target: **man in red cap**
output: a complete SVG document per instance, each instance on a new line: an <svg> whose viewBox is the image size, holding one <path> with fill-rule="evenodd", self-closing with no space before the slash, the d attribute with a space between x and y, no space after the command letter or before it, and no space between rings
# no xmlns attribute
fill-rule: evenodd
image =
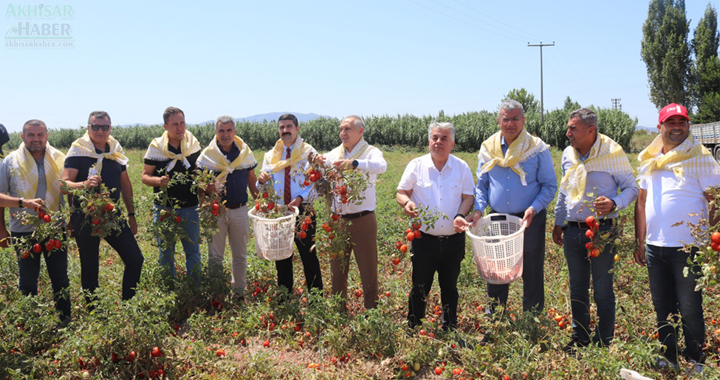
<svg viewBox="0 0 720 380"><path fill-rule="evenodd" d="M663 357L657 362L660 367L677 367L678 353L677 337L678 313L681 317L686 346L681 354L693 364L692 370L698 373L702 371L703 354L702 349L705 338L705 327L702 305L702 291L696 290L697 268L689 268L689 263L697 251L696 247L689 253L683 250L686 244L696 244L688 223L697 224L701 218L709 218L711 225L717 224L714 207L708 214L708 188L720 185L720 167L708 150L693 139L689 132L689 122L686 108L677 104L670 104L662 109L659 116L658 136L639 156L639 192L635 212L636 235L638 248L634 256L638 265L647 265L652 299L655 308L660 343L664 346Z"/></svg>

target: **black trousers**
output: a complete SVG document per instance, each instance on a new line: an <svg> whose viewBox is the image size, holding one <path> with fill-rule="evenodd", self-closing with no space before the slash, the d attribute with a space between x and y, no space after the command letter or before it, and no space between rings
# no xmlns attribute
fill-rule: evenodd
<svg viewBox="0 0 720 380"><path fill-rule="evenodd" d="M412 243L412 288L409 296L408 315L408 323L411 328L421 324L421 319L425 318L426 298L432 286L435 273L437 271L441 294L441 300L443 312L442 317L442 324L444 328L455 328L457 324L457 306L459 296L457 286L457 281L461 268L461 263L465 254L465 232L450 235L446 238L440 238L423 233L419 239L415 239Z"/></svg>
<svg viewBox="0 0 720 380"><path fill-rule="evenodd" d="M38 295L38 280L40 272L41 262L41 257L44 257L46 266L53 290L53 295L56 310L60 313L61 320L69 319L71 315L71 305L69 293L69 289L70 285L67 270L67 246L65 245L59 250L55 250L49 253L45 248L46 242L31 242L31 244L39 243L42 247L42 251L25 258L21 257L24 252L18 252L19 278L19 290L24 295ZM11 232L12 238L20 238L29 236L33 233L29 233Z"/></svg>
<svg viewBox="0 0 720 380"><path fill-rule="evenodd" d="M82 288L92 294L98 288L99 266L99 252L100 238L91 235L91 226L84 223L86 217L79 213L72 213L71 220L74 234L78 247L81 264L81 278ZM113 234L105 238L106 242L117 251L125 266L122 284L122 300L131 299L135 294L137 284L140 278L144 257L127 223L125 223L119 235ZM93 297L86 296L86 301L91 302Z"/></svg>
<svg viewBox="0 0 720 380"><path fill-rule="evenodd" d="M544 307L544 275L545 241L546 220L547 214L546 210L543 210L534 217L530 226L526 228L524 233L523 256L523 311L534 311L539 313ZM510 284L487 284L487 290L491 305L490 306L493 310L499 304L505 305L507 302Z"/></svg>
<svg viewBox="0 0 720 380"><path fill-rule="evenodd" d="M302 239L296 235L294 240L302 261L306 281L308 290L316 289L321 291L323 289L322 276L319 262L314 245L313 239L315 235L316 227L315 215L311 215L312 222L306 231L306 237ZM293 273L293 255L286 259L275 261L278 279L278 287L284 287L292 293L294 280ZM303 209L301 206L299 215L303 215ZM302 224L303 220L298 220L298 226Z"/></svg>

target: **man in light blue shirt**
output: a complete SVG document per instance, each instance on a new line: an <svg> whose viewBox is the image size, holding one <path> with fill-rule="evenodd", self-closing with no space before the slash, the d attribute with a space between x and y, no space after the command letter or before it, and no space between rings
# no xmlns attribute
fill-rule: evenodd
<svg viewBox="0 0 720 380"><path fill-rule="evenodd" d="M505 99L500 105L497 119L501 130L484 142L480 151L477 175L478 181L475 190L475 211L468 221L475 222L480 219L486 207L490 206L492 212L509 214L522 218L526 225L524 236L523 310L539 313L544 307L544 271L546 208L555 196L557 188L557 180L548 146L538 138L530 135L524 128L525 122L524 112L521 104L514 100ZM497 305L506 305L509 291L509 284L488 284L487 289L491 301L487 311L492 313Z"/></svg>
<svg viewBox="0 0 720 380"><path fill-rule="evenodd" d="M268 181L272 181L274 191L283 198L283 203L291 207L298 207L301 216L304 212L303 202L307 202L312 188L311 186L303 186L304 176L304 171L309 168L308 157L310 153L317 154L316 150L302 139L299 135L298 119L293 114L284 114L279 117L278 124L279 139L274 148L265 154L260 174L258 178L258 184L264 184ZM309 217L313 220L303 235L295 237L295 243L301 258L307 283L308 290L322 291L323 287L320 265L316 253L313 240L315 235L316 225L314 214ZM293 290L293 256L276 262L276 267L278 274L278 286L286 288L291 294Z"/></svg>
<svg viewBox="0 0 720 380"><path fill-rule="evenodd" d="M599 346L608 346L613 337L615 320L615 298L613 288L614 243L607 243L599 254L586 246L591 240L586 235L587 229L594 227L586 225L586 218L593 217L598 225L596 234L610 234L607 241L613 241L617 233L613 227L619 210L627 207L636 199L638 192L630 163L621 147L609 137L598 133L598 117L592 110L583 108L572 112L569 117L566 134L572 144L564 150L561 162L563 177L555 209L555 225L553 231L553 242L563 246L569 272L573 332L572 339L564 348L565 352L574 354L576 348L590 345L590 308L589 291L591 276L597 310L598 322L591 342Z"/></svg>

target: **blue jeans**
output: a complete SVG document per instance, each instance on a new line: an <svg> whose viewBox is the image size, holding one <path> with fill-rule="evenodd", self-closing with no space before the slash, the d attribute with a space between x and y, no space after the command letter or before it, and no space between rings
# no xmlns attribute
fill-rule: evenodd
<svg viewBox="0 0 720 380"><path fill-rule="evenodd" d="M461 263L465 254L465 233L461 232L450 236L441 240L434 236L423 233L421 237L412 241L412 288L409 296L408 317L408 325L413 328L421 323L421 319L425 319L426 298L431 289L435 272L437 272L441 292L442 316L442 327L453 329L457 326L457 307L459 295L457 287L457 281L461 268Z"/></svg>
<svg viewBox="0 0 720 380"><path fill-rule="evenodd" d="M589 290L591 278L595 302L597 306L598 321L594 336L592 338L593 343L607 346L613 338L615 321L616 307L613 285L613 273L609 272L614 268L614 260L615 248L612 242L617 234L613 233L610 237L610 243L606 244L601 254L594 258L589 258L585 244L590 241L585 235L586 229L569 225L564 232L564 252L568 266L569 276L573 333L572 338L579 342L590 343L590 309ZM600 233L606 233L613 228L609 224L600 228Z"/></svg>
<svg viewBox="0 0 720 380"><path fill-rule="evenodd" d="M198 276L202 269L201 262L201 256L199 242L200 233L199 218L199 214L196 206L181 208L176 210L176 214L182 218L184 230L187 234L187 239L181 239L181 241L186 258L185 260L187 273L195 278ZM159 247L159 265L166 268L171 275L175 276L175 265L174 261L175 249L176 244L172 244L165 250ZM158 222L160 211L165 208L158 205L154 205L154 215L153 222ZM162 244L161 235L157 237L158 246ZM175 239L171 236L168 236L169 239Z"/></svg>
<svg viewBox="0 0 720 380"><path fill-rule="evenodd" d="M71 315L71 305L69 293L69 279L67 271L67 244L63 245L62 249L56 250L49 254L45 249L45 242L40 244L43 246L42 251L26 258L19 255L18 261L19 271L19 290L24 295L38 295L38 278L40 273L41 261L41 257L44 257L49 277L52 285L56 310L60 313L61 320L69 319ZM31 233L17 233L13 232L11 237L16 238L26 237L31 235Z"/></svg>
<svg viewBox="0 0 720 380"><path fill-rule="evenodd" d="M702 357L702 348L705 338L705 326L702 305L702 291L695 291L697 276L690 271L687 277L683 275L684 268L688 266L688 259L694 257L694 252L691 254L681 251L682 247L660 247L646 244L646 256L651 295L656 312L658 331L660 343L666 346L665 357L677 364L678 349L677 342L677 332L673 324L677 324L678 318L674 316L668 320L670 314L680 314L686 347L681 354L688 359L700 361Z"/></svg>
<svg viewBox="0 0 720 380"><path fill-rule="evenodd" d="M545 239L547 210L543 210L534 217L530 227L526 228L524 233L523 256L523 310L528 311L541 312L544 307L544 273ZM510 284L487 284L487 292L490 299L490 310L493 311L498 304L506 305L509 293L509 288Z"/></svg>

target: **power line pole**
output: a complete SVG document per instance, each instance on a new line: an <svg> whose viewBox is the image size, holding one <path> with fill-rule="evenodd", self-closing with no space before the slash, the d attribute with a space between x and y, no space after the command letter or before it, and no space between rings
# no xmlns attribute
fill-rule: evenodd
<svg viewBox="0 0 720 380"><path fill-rule="evenodd" d="M622 106L620 102L622 100L619 98L611 98L613 110L617 110L622 111Z"/></svg>
<svg viewBox="0 0 720 380"><path fill-rule="evenodd" d="M532 44L528 43L528 47L540 47L540 70L541 92L540 97L541 117L541 124L545 123L544 122L544 118L543 87L543 65L542 52L542 48L548 46L554 46L554 40L552 44L542 44L542 42L539 44Z"/></svg>

